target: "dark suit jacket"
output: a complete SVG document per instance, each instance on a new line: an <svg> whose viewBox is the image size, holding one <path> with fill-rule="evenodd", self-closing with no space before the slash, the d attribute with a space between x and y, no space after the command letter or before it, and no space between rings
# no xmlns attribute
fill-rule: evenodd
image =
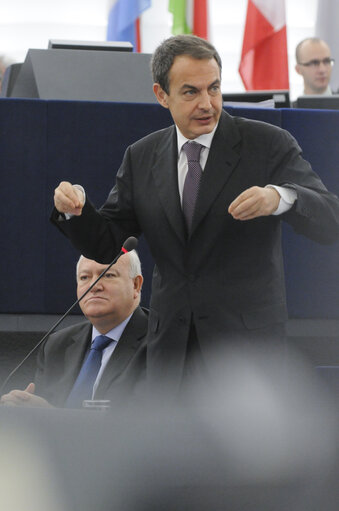
<svg viewBox="0 0 339 511"><path fill-rule="evenodd" d="M42 346L38 354L37 365L38 366L35 379L36 387L36 394L42 396L55 406L62 407L66 400L80 371L85 355L90 345L91 340L92 326L90 322L84 322L61 330L51 335ZM94 397L98 399L109 399L116 402L122 402L130 397L136 386L144 377L146 361L146 349L144 341L147 330L147 315L139 306L133 314L122 335L103 373Z"/></svg>
<svg viewBox="0 0 339 511"><path fill-rule="evenodd" d="M55 210L52 219L82 253L88 257L108 263L118 251L126 238L144 233L156 264L153 276L147 354L148 374L159 381L179 382L182 374L191 319L195 325L202 352L207 354L211 345L224 343L231 337L241 333L247 336L273 331L286 320L287 316L281 243L281 219L289 222L295 230L321 243L330 243L339 238L339 202L337 197L329 193L321 181L301 155L301 150L294 138L286 131L263 122L234 118L223 111L214 137L203 174L190 239L186 238L184 220L180 203L177 178L177 140L174 126L151 134L128 148L117 175L116 184L98 213L87 199L81 216L63 222ZM231 202L244 190L255 185L262 187L269 184L289 185L297 191L297 201L289 212L281 216L269 216L241 222L233 219L227 210Z"/></svg>

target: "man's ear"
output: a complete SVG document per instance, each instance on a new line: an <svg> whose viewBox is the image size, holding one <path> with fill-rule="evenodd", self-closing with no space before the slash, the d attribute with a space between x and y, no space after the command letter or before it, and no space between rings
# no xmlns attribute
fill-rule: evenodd
<svg viewBox="0 0 339 511"><path fill-rule="evenodd" d="M158 83L154 83L153 86L153 91L157 99L157 100L160 104L162 106L165 108L169 108L168 106L167 99L168 95L167 94Z"/></svg>
<svg viewBox="0 0 339 511"><path fill-rule="evenodd" d="M141 275L137 275L134 279L134 290L135 298L140 294L143 282L143 278Z"/></svg>
<svg viewBox="0 0 339 511"><path fill-rule="evenodd" d="M298 64L296 64L295 67L296 72L300 75L302 74L300 69L300 65Z"/></svg>

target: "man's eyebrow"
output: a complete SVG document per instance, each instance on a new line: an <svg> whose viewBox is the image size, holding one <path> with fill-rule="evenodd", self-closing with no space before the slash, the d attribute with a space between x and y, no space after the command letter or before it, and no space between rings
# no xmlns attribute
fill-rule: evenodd
<svg viewBox="0 0 339 511"><path fill-rule="evenodd" d="M105 273L115 273L116 275L120 275L121 272L118 272L120 271L112 267Z"/></svg>
<svg viewBox="0 0 339 511"><path fill-rule="evenodd" d="M188 84L184 84L181 86L181 90L187 89L198 90L199 90L199 88L195 86ZM208 85L208 88L213 87L215 85L220 85L221 81L220 79L216 79L216 80L212 82L212 83Z"/></svg>
<svg viewBox="0 0 339 511"><path fill-rule="evenodd" d="M197 90L199 89L195 86L188 84L183 84L181 87L181 89L190 89Z"/></svg>
<svg viewBox="0 0 339 511"><path fill-rule="evenodd" d="M208 86L211 87L215 85L220 85L221 81L220 79L217 79Z"/></svg>

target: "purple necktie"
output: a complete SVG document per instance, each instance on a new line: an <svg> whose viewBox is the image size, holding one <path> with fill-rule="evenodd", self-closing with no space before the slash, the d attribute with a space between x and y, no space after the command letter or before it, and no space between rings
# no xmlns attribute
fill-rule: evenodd
<svg viewBox="0 0 339 511"><path fill-rule="evenodd" d="M190 233L194 211L199 189L200 182L202 174L202 169L200 163L200 152L204 145L194 142L186 142L182 147L186 154L188 162L188 171L185 179L183 191L182 206L186 222L189 235Z"/></svg>

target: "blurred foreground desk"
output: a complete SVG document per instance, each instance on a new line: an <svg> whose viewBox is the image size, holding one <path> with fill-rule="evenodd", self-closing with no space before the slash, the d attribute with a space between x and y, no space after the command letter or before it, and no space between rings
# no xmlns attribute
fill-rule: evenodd
<svg viewBox="0 0 339 511"><path fill-rule="evenodd" d="M289 383L289 395L281 382L265 378L253 368L244 376L239 368L235 375L231 373L217 394L200 393L200 407L171 407L167 409L159 402L123 409L112 406L109 412L77 410L15 408L0 406L1 436L0 487L2 507L6 510L65 511L149 511L206 510L220 511L240 509L244 511L285 511L287 501L289 511L337 511L338 439L338 425L331 400L306 374L302 381L293 373Z"/></svg>

